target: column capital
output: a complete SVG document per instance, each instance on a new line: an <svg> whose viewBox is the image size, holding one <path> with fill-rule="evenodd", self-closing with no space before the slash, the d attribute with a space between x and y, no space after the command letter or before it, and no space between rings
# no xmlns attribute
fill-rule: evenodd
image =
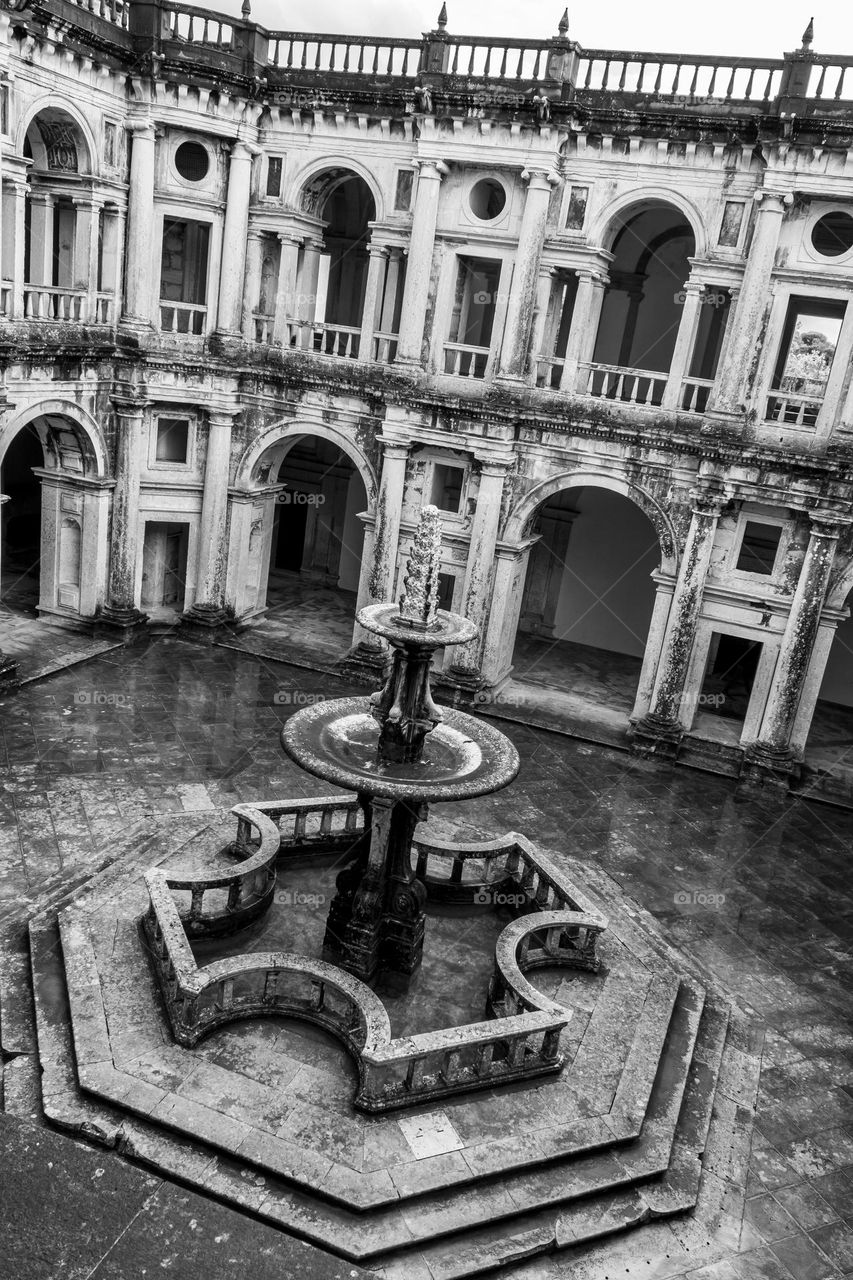
<svg viewBox="0 0 853 1280"><path fill-rule="evenodd" d="M206 415L209 428L231 428L235 419L238 416L240 409L226 409L210 407L206 411Z"/></svg>
<svg viewBox="0 0 853 1280"><path fill-rule="evenodd" d="M305 242L305 237L297 232L291 231L280 231L275 233L278 239L282 245L295 245L300 248Z"/></svg>
<svg viewBox="0 0 853 1280"><path fill-rule="evenodd" d="M430 159L416 159L411 162L417 169L421 178L425 177L440 182L450 171L449 166L445 161L438 159L434 160Z"/></svg>
<svg viewBox="0 0 853 1280"><path fill-rule="evenodd" d="M808 515L809 523L809 533L811 538L822 538L828 540L836 540L841 536L842 530L850 523L836 513L828 511L809 511Z"/></svg>
<svg viewBox="0 0 853 1280"><path fill-rule="evenodd" d="M753 199L762 211L768 211L783 212L785 208L789 207L793 204L794 196L788 192L777 192L763 189L754 192Z"/></svg>
<svg viewBox="0 0 853 1280"><path fill-rule="evenodd" d="M382 445L383 458L394 459L399 460L408 458L411 447L407 444L389 440L387 441L380 437L380 441Z"/></svg>
<svg viewBox="0 0 853 1280"><path fill-rule="evenodd" d="M690 490L691 503L694 514L711 518L718 518L731 499L729 494L716 488L712 489L700 487L695 487Z"/></svg>
<svg viewBox="0 0 853 1280"><path fill-rule="evenodd" d="M250 160L256 156L261 154L261 148L242 139L236 139L231 147L230 154L230 158L231 162Z"/></svg>
<svg viewBox="0 0 853 1280"><path fill-rule="evenodd" d="M143 398L124 398L115 396L111 398L114 411L119 417L125 418L141 418L150 402Z"/></svg>
<svg viewBox="0 0 853 1280"><path fill-rule="evenodd" d="M550 189L562 183L562 178L554 169L543 167L539 168L525 167L521 172L521 179L528 184L528 190L542 190L550 192Z"/></svg>
<svg viewBox="0 0 853 1280"><path fill-rule="evenodd" d="M475 458L478 464L480 477L486 476L500 478L505 478L513 462L513 458L505 460L492 458L482 458L475 453Z"/></svg>
<svg viewBox="0 0 853 1280"><path fill-rule="evenodd" d="M131 119L125 122L125 129L135 137L153 142L155 138L156 126L154 121L149 119L140 119Z"/></svg>

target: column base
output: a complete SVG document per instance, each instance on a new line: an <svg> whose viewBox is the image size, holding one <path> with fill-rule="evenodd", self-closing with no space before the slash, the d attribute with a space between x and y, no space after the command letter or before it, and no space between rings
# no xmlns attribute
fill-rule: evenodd
<svg viewBox="0 0 853 1280"><path fill-rule="evenodd" d="M801 775L801 763L788 748L779 749L760 742L755 742L749 745L744 752L738 783L747 789L768 787L786 792L792 783L798 781Z"/></svg>
<svg viewBox="0 0 853 1280"><path fill-rule="evenodd" d="M137 638L148 624L148 615L135 608L124 608L112 606L105 606L96 619L95 628L96 633L104 633L116 636L128 644Z"/></svg>
<svg viewBox="0 0 853 1280"><path fill-rule="evenodd" d="M5 693L13 690L17 687L19 682L18 665L17 660L7 655L0 652L0 693Z"/></svg>
<svg viewBox="0 0 853 1280"><path fill-rule="evenodd" d="M388 657L388 651L360 641L339 663L337 668L342 676L361 682L369 683L375 687L377 680L382 678Z"/></svg>
<svg viewBox="0 0 853 1280"><path fill-rule="evenodd" d="M224 633L233 631L235 619L233 615L220 606L202 603L192 605L180 618L181 634L200 643L211 644Z"/></svg>
<svg viewBox="0 0 853 1280"><path fill-rule="evenodd" d="M650 756L673 761L677 759L686 730L677 722L649 714L641 719L631 723L628 732L632 752L642 756Z"/></svg>

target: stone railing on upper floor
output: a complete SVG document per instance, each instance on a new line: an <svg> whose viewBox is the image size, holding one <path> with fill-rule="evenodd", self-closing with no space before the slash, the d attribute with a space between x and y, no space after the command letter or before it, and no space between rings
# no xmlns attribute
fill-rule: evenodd
<svg viewBox="0 0 853 1280"><path fill-rule="evenodd" d="M535 99L544 93L553 105L576 102L588 109L615 103L623 109L639 106L706 114L723 111L775 115L849 114L853 109L853 56L814 54L808 32L801 48L776 59L584 48L569 37L565 19L554 38L516 39L455 35L447 31L444 11L437 28L418 39L265 29L246 17L226 14L172 0L33 0L15 12L19 24L32 14L38 22L64 20L74 41L93 37L94 43L145 68L145 54L153 55L151 66L172 78L207 68L218 77L230 75L254 96L285 91L297 102L299 92L318 100L346 92L386 90L409 99L418 81L432 93L452 99L492 88L503 91L480 100L497 111L535 109Z"/></svg>

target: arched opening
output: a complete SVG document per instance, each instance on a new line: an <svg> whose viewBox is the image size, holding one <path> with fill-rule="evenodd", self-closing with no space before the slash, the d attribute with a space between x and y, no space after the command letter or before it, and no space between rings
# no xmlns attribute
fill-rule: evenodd
<svg viewBox="0 0 853 1280"><path fill-rule="evenodd" d="M853 610L850 615L840 622L833 637L806 743L805 759L809 765L836 773L843 770L853 775ZM851 609L853 598L851 593L845 603L845 609Z"/></svg>
<svg viewBox="0 0 853 1280"><path fill-rule="evenodd" d="M661 565L661 550L657 534L647 515L628 498L604 488L585 486L564 489L546 500L532 516L527 529L540 537L530 552L513 655L513 681L545 685L627 717L633 708L655 597L651 573Z"/></svg>
<svg viewBox="0 0 853 1280"><path fill-rule="evenodd" d="M43 446L35 422L19 431L7 449L0 465L0 490L8 499L0 509L2 521L2 577L0 593L6 607L35 615L40 589L41 536L41 483L33 468L44 468L45 460Z"/></svg>
<svg viewBox="0 0 853 1280"><path fill-rule="evenodd" d="M69 113L53 105L40 111L29 124L23 141L23 154L28 164L24 225L24 314L26 318L65 321L110 320L110 299L114 296L118 269L118 208L112 204L99 207L91 200L92 172L89 148L81 127Z"/></svg>
<svg viewBox="0 0 853 1280"><path fill-rule="evenodd" d="M274 458L268 483L282 485L273 507L264 629L289 644L340 656L351 647L365 531L359 516L369 506L363 478L350 457L334 443L317 436L307 435L289 439L285 453L281 443L270 451Z"/></svg>
<svg viewBox="0 0 853 1280"><path fill-rule="evenodd" d="M683 287L690 273L690 258L695 252L695 236L683 214L674 206L658 203L631 207L617 218L608 247L613 255L599 321L588 388L591 394L636 403L661 405L679 328L684 298ZM703 346L715 339L703 329L700 339ZM698 362L704 370L708 362L701 358Z"/></svg>
<svg viewBox="0 0 853 1280"><path fill-rule="evenodd" d="M0 508L0 597L7 608L34 614L39 606L54 612L79 614L83 572L83 530L84 496L78 480L97 473L98 466L91 440L78 424L59 413L44 413L23 426L13 435L0 459L0 490L7 499Z"/></svg>

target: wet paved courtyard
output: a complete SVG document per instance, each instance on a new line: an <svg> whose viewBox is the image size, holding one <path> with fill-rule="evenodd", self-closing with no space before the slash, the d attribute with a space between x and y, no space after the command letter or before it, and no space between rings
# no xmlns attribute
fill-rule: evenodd
<svg viewBox="0 0 853 1280"><path fill-rule="evenodd" d="M699 962L766 1031L764 1064L750 1171L748 1221L740 1253L699 1280L821 1279L853 1274L853 897L850 871L853 813L788 798L738 800L729 780L650 762L520 725L506 726L523 759L515 785L498 795L432 811L435 821L453 820L470 839L515 828L542 845L602 867L655 916L669 939ZM339 680L220 648L204 649L166 638L147 647L113 652L31 685L0 703L3 748L0 754L0 917L12 918L40 896L51 877L96 864L147 828L209 827L219 835L227 826L226 809L239 801L322 794L330 789L291 766L278 747L278 731L288 716L310 701L351 691Z"/></svg>

